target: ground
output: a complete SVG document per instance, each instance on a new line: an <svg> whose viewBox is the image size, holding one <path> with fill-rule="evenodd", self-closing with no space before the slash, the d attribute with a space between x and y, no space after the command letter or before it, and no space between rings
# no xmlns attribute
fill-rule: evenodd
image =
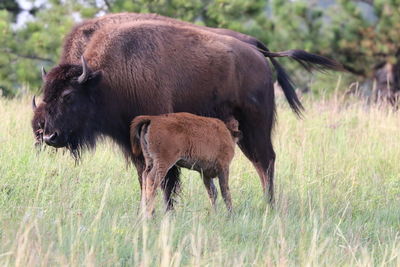
<svg viewBox="0 0 400 267"><path fill-rule="evenodd" d="M278 123L273 137L277 155L276 170L276 190L277 204L274 210L270 209L262 195L260 181L249 161L238 150L231 166L231 190L235 214L228 216L219 193L217 213L212 210L198 173L184 170L182 177L182 190L175 213L164 215L160 193L156 217L146 223L139 214L139 187L135 170L126 166L123 156L109 141L102 142L95 152L85 152L81 163L76 166L69 154L49 149L39 153L34 149L30 121L32 115L29 96L13 100L0 99L0 266L62 265L139 266L159 265L164 266L190 265L229 266L267 265L312 265L343 266L400 265L400 114L374 106L370 107L359 101L344 102L341 98L314 101L305 100L306 111L303 120L298 120L283 101L278 101Z"/></svg>

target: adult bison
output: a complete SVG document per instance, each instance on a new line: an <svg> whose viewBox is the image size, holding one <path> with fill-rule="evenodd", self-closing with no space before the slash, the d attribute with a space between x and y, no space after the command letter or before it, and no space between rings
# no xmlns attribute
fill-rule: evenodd
<svg viewBox="0 0 400 267"><path fill-rule="evenodd" d="M66 36L60 62L74 64L79 64L80 59L92 37L98 30L103 28L108 25L118 25L129 22L149 20L156 21L161 21L167 24L180 26L191 27L208 31L222 35L230 36L247 43L253 45L258 48L263 55L268 57L271 55L266 46L254 37L227 29L213 28L201 26L159 15L155 14L121 13L117 13L87 20L74 27L70 34ZM32 122L33 131L36 139L36 144L41 143L43 135L44 116L41 114L43 103L40 103L39 109L35 110L34 118ZM293 92L291 83L284 70L274 58L269 57L277 72L277 77L279 84L284 88L288 88L283 92L288 93ZM168 174L167 184L165 185L166 191L166 197L168 200L172 188L176 188L179 172L177 168L172 168ZM321 58L317 56L312 56L309 54L305 54L300 51L292 51L290 56L302 63L309 62L320 63ZM295 94L288 96L289 103L297 113L301 105ZM330 64L331 62L322 59L323 64ZM319 65L304 64L308 68ZM301 61L305 55L307 61ZM42 68L42 77L46 75ZM138 172L140 178L141 170L139 167ZM331 65L334 69L337 66Z"/></svg>
<svg viewBox="0 0 400 267"><path fill-rule="evenodd" d="M129 122L133 117L143 114L158 114L183 111L224 119L233 115L239 122L243 137L239 145L243 152L253 163L260 175L264 191L268 188L271 200L273 196L273 172L275 155L271 142L271 130L273 125L275 108L271 71L264 57L290 56L305 63L317 63L322 67L341 70L341 66L333 61L298 50L276 53L265 51L261 53L254 47L235 38L188 26L181 26L163 22L149 21L139 21L116 26L106 26L99 29L92 35L83 54L89 63L90 69L83 59L81 65L62 62L45 76L44 90L45 118L44 140L50 145L57 147L65 146L75 152L84 146L94 146L98 135L107 135L114 139L123 149L127 155L131 156L129 148ZM292 108L298 112L301 107L288 78L280 66L274 64L278 72L278 79ZM166 184L165 197L168 204L172 205L169 198L176 181ZM143 169L143 158L133 157L134 162L140 174Z"/></svg>
<svg viewBox="0 0 400 267"><path fill-rule="evenodd" d="M153 20L156 21L161 21L165 23L180 26L193 27L199 29L205 30L219 34L233 37L241 41L254 45L266 56L268 56L268 48L261 42L255 38L244 34L227 29L219 28L214 28L197 25L156 14L134 13L117 13L86 20L75 26L69 34L65 38L60 62L74 64L78 64L91 38L96 32L98 30L108 25L117 25L129 22ZM36 144L40 144L42 141L42 135L44 122L44 118L41 113L41 108L37 110L35 101L33 100L34 113L34 118L32 121L32 127L36 140ZM281 86L290 86L289 80L287 79L283 69L275 59L270 58L278 73L277 76ZM46 74L42 67L42 79ZM39 107L44 106L41 103ZM296 108L296 105L291 105L295 108ZM311 60L314 58L310 58L307 60Z"/></svg>

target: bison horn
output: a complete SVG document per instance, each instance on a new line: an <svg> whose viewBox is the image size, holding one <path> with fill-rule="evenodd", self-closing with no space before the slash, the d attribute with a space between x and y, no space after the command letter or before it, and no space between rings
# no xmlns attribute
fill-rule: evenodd
<svg viewBox="0 0 400 267"><path fill-rule="evenodd" d="M43 82L45 82L47 73L46 72L43 66L41 68L41 73Z"/></svg>
<svg viewBox="0 0 400 267"><path fill-rule="evenodd" d="M82 74L80 75L78 79L78 83L82 84L83 83L87 80L88 76L88 68L87 63L83 55L81 57L82 67L83 71L82 69Z"/></svg>
<svg viewBox="0 0 400 267"><path fill-rule="evenodd" d="M33 96L32 103L32 107L34 111L35 109L36 111L37 107L35 99L35 96Z"/></svg>

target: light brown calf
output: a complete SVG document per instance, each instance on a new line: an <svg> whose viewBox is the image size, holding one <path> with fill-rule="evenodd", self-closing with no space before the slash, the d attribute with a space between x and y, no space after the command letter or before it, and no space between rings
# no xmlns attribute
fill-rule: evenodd
<svg viewBox="0 0 400 267"><path fill-rule="evenodd" d="M229 174L229 166L234 156L235 145L238 140L240 133L238 129L238 122L232 118L227 121L226 125L219 119L202 117L188 113L171 113L157 116L139 116L134 119L131 124L131 144L133 154L139 156L143 154L146 165L142 178L142 204L146 206L146 214L151 215L154 210L154 200L157 188L163 181L169 169L176 165L195 170L201 173L203 177L203 181L208 193L212 205L214 208L217 195L217 191L212 179L218 176L222 196L229 211L232 209L231 197L228 184Z"/></svg>

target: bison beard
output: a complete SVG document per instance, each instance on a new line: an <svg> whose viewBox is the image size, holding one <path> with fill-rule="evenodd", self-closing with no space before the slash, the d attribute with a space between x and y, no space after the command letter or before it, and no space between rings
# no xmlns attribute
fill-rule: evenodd
<svg viewBox="0 0 400 267"><path fill-rule="evenodd" d="M81 158L81 150L84 148L90 149L95 147L95 138L91 135L82 136L81 134L80 138L77 134L71 134L67 142L66 147L70 152L72 156L78 164Z"/></svg>
<svg viewBox="0 0 400 267"><path fill-rule="evenodd" d="M82 75L84 64L61 64L47 74L44 89L44 99L46 103L46 119L45 135L55 133L61 127L60 138L68 134L66 147L78 155L81 148L94 146L97 136L102 135L110 136L119 144L128 157L132 156L129 151L129 122L135 116L145 114L158 114L183 111L220 118L224 120L227 116L233 116L239 120L243 137L239 144L240 148L253 163L260 176L264 192L269 191L271 201L273 196L273 168L275 156L271 141L271 132L274 121L275 107L271 71L262 54L270 58L278 73L278 80L293 110L297 112L301 111L301 104L297 98L290 80L281 66L275 61L274 57L287 56L303 62L307 62L331 69L340 69L340 65L328 59L297 50L274 53L264 50L261 54L252 46L229 37L190 27L180 27L169 24L146 21L112 27L105 27L96 31L88 43L84 54L93 69L101 71L104 75L102 80L96 79L96 72L89 71L89 77L95 76L80 84L78 77ZM84 127L84 130L66 129L54 124L56 117L60 117L72 124L79 124L75 128ZM65 92L72 91L75 101L68 105L63 100ZM140 175L143 167L140 159L133 159ZM68 108L72 112L64 112ZM75 117L71 115L75 111Z"/></svg>

